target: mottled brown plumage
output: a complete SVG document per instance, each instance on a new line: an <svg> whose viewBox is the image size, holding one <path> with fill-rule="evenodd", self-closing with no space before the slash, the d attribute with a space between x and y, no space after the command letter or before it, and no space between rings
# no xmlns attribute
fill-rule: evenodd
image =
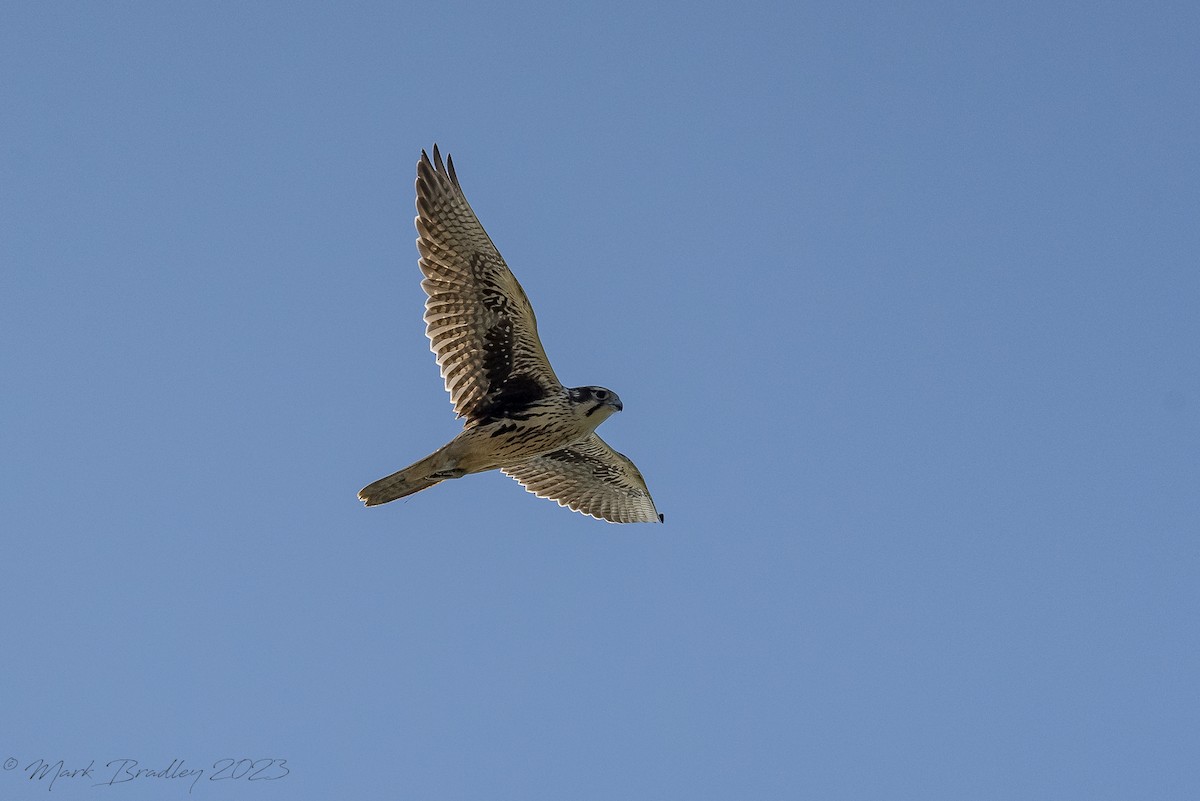
<svg viewBox="0 0 1200 801"><path fill-rule="evenodd" d="M435 144L432 160L423 152L417 167L417 218L419 265L425 277L427 335L457 414L466 419L463 431L445 446L411 466L365 487L358 495L369 507L404 497L447 479L498 468L535 493L585 514L613 522L661 522L642 476L630 460L608 447L593 431L601 422L623 407L616 393L600 387L564 388L552 369L538 335L535 315L526 295L466 201L449 157L444 164Z"/></svg>

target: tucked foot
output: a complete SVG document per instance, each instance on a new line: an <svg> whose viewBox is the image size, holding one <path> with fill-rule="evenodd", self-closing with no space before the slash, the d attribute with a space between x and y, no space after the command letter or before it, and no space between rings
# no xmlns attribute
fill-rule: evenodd
<svg viewBox="0 0 1200 801"><path fill-rule="evenodd" d="M460 478L466 474L465 470L457 468L453 469L436 472L429 475L428 478L437 481Z"/></svg>

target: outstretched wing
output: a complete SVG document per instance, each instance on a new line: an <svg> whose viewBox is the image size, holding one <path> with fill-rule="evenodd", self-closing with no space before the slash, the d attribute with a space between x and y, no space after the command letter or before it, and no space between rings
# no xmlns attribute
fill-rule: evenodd
<svg viewBox="0 0 1200 801"><path fill-rule="evenodd" d="M470 207L460 187L450 158L445 165L435 144L432 162L423 150L417 169L416 194L419 265L425 277L421 285L428 296L424 317L431 345L458 416L481 420L521 408L561 387L538 337L535 314L525 294Z"/></svg>
<svg viewBox="0 0 1200 801"><path fill-rule="evenodd" d="M529 491L540 497L551 499L575 511L614 523L662 522L662 516L658 514L642 476L631 460L614 450L594 433L581 443L536 457L516 465L501 468L502 472L514 478Z"/></svg>

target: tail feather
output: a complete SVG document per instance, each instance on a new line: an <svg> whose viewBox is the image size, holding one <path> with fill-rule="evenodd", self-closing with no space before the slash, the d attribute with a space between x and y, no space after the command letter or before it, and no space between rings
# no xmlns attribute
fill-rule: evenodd
<svg viewBox="0 0 1200 801"><path fill-rule="evenodd" d="M436 471L436 457L440 455L439 451L404 469L376 481L361 489L357 496L368 506L378 505L402 498L433 486L441 482L444 478L434 478L430 475Z"/></svg>

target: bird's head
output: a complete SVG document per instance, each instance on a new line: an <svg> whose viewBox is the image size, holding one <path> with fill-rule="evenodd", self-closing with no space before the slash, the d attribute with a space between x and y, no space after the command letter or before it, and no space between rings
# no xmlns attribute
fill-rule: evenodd
<svg viewBox="0 0 1200 801"><path fill-rule="evenodd" d="M569 389L568 393L578 413L590 422L594 421L597 425L602 421L614 413L622 410L623 406L619 396L614 392L603 387L587 386Z"/></svg>

